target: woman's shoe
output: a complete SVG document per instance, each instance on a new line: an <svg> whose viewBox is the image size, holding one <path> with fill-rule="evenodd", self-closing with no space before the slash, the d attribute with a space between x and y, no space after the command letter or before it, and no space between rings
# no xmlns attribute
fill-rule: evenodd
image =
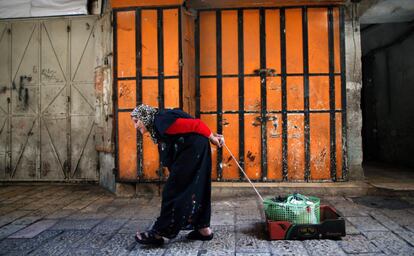
<svg viewBox="0 0 414 256"><path fill-rule="evenodd" d="M213 239L214 234L212 232L211 234L206 236L207 235L202 235L198 230L194 230L187 235L187 239L194 240L208 241Z"/></svg>
<svg viewBox="0 0 414 256"><path fill-rule="evenodd" d="M140 233L141 239L136 235L135 234L135 239L138 243L146 245L156 245L158 246L163 245L164 241L165 240L161 237L162 238L157 238L154 232L150 230L151 231L148 231Z"/></svg>

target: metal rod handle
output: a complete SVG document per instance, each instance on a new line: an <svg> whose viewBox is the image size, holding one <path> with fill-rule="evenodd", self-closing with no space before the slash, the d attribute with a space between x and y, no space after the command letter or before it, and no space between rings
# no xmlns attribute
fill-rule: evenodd
<svg viewBox="0 0 414 256"><path fill-rule="evenodd" d="M224 146L230 154L233 159L236 163L240 170L242 171L246 178L252 186L255 191L263 203L264 199L263 198L257 190L253 183L251 181L248 177L246 173L244 171L242 167L241 167L236 159L230 150L224 142L223 144Z"/></svg>

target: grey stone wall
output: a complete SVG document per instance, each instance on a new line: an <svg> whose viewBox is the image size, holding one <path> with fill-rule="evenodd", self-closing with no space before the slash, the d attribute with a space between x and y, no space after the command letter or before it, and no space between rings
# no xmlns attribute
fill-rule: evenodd
<svg viewBox="0 0 414 256"><path fill-rule="evenodd" d="M356 6L351 4L347 6L345 13L345 35L346 57L346 83L347 105L347 150L348 162L349 178L350 180L363 179L362 160L362 138L361 134L362 124L362 113L360 105L361 99L362 78L361 69L361 50L360 25L356 13Z"/></svg>

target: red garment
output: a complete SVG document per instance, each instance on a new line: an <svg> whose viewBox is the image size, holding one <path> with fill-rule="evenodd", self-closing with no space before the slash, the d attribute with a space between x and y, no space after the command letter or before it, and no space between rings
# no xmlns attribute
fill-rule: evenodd
<svg viewBox="0 0 414 256"><path fill-rule="evenodd" d="M165 131L167 134L171 134L192 133L197 133L202 135L208 138L210 136L211 132L209 128L199 119L179 118L177 118L173 124Z"/></svg>

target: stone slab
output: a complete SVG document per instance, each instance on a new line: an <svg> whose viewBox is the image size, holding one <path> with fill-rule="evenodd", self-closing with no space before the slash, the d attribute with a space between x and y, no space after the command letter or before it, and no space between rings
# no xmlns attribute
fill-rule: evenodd
<svg viewBox="0 0 414 256"><path fill-rule="evenodd" d="M279 240L275 241L270 241L269 243L269 247L272 254L273 255L281 255L300 256L307 256L309 255L305 247L304 246L303 242L299 241Z"/></svg>
<svg viewBox="0 0 414 256"><path fill-rule="evenodd" d="M339 246L335 241L329 240L307 240L303 242L304 246L308 252L310 256L328 255L333 256L345 256L346 254Z"/></svg>
<svg viewBox="0 0 414 256"><path fill-rule="evenodd" d="M376 220L371 217L347 217L346 219L354 225L358 230L363 231L387 231L388 229L382 225Z"/></svg>
<svg viewBox="0 0 414 256"><path fill-rule="evenodd" d="M391 232L365 232L364 234L368 239L370 241L377 247L381 249L385 254L390 255L413 255L413 247L411 246Z"/></svg>
<svg viewBox="0 0 414 256"><path fill-rule="evenodd" d="M214 233L214 237L211 241L206 241L202 244L201 249L204 249L208 251L231 251L235 252L235 233L234 226L216 226L212 228Z"/></svg>
<svg viewBox="0 0 414 256"><path fill-rule="evenodd" d="M104 255L129 255L134 249L136 245L136 241L135 241L134 237L129 234L115 234L105 245L105 246L100 249L100 252Z"/></svg>
<svg viewBox="0 0 414 256"><path fill-rule="evenodd" d="M269 245L267 240L266 242L264 226L261 222L252 222L250 223L245 223L241 225L236 225L236 252L255 253L264 253L269 252Z"/></svg>
<svg viewBox="0 0 414 256"><path fill-rule="evenodd" d="M10 224L5 226L4 226L0 228L0 240L5 238L24 228L27 226L25 225L18 225Z"/></svg>
<svg viewBox="0 0 414 256"><path fill-rule="evenodd" d="M98 224L101 220L96 220L93 219L89 220L59 220L54 226L49 229L53 230L89 230L91 229Z"/></svg>
<svg viewBox="0 0 414 256"><path fill-rule="evenodd" d="M11 236L9 237L12 238L32 238L56 224L57 220L42 220L40 221L35 223L19 231Z"/></svg>
<svg viewBox="0 0 414 256"><path fill-rule="evenodd" d="M351 254L362 253L379 253L382 251L362 235L353 235L349 236L343 237L341 241L338 241L338 243L343 250L347 253Z"/></svg>

